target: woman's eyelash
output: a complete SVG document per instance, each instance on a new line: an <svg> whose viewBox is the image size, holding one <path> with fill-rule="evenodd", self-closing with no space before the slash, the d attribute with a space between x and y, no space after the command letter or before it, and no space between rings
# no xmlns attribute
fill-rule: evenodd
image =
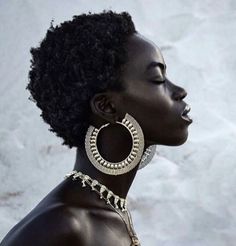
<svg viewBox="0 0 236 246"><path fill-rule="evenodd" d="M165 70L164 76L163 74L162 78L158 76L155 78L155 77L149 81L153 82L152 83L160 84L165 83L166 79L166 75L167 75Z"/></svg>
<svg viewBox="0 0 236 246"><path fill-rule="evenodd" d="M161 84L165 83L166 79L162 80L150 80L152 83Z"/></svg>

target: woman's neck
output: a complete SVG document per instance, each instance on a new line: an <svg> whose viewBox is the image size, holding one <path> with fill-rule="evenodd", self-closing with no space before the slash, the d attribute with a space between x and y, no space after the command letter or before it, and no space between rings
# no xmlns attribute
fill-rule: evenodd
<svg viewBox="0 0 236 246"><path fill-rule="evenodd" d="M125 174L116 176L113 176L105 174L96 169L91 163L86 154L85 150L77 149L76 160L74 167L74 170L80 171L85 174L89 175L92 179L95 179L100 183L104 185L109 189L115 194L123 198L126 198L128 192L131 185L136 174L137 169L136 167L131 171Z"/></svg>
<svg viewBox="0 0 236 246"><path fill-rule="evenodd" d="M99 182L104 185L109 189L115 194L125 199L127 195L135 176L138 169L138 165L133 169L127 173L120 175L114 176L103 173L96 169L87 156L86 151L84 147L79 147L81 148L77 148L76 161L75 160L74 170L80 171L85 174L89 175L93 179L95 179ZM102 157L112 162L117 162L122 160L126 158L130 151L132 145L132 141L130 136L128 132L121 129L123 128L111 127L105 131L100 131L97 146L99 151ZM145 149L149 146L145 146Z"/></svg>

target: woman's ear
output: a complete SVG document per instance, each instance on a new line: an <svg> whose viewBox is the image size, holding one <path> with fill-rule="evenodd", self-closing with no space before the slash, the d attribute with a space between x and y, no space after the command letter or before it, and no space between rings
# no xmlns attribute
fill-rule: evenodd
<svg viewBox="0 0 236 246"><path fill-rule="evenodd" d="M90 104L92 112L96 115L110 122L111 122L115 123L118 117L117 114L117 112L114 101L112 99L112 95L108 94L110 93L102 92L104 93L98 93L94 95L90 101Z"/></svg>

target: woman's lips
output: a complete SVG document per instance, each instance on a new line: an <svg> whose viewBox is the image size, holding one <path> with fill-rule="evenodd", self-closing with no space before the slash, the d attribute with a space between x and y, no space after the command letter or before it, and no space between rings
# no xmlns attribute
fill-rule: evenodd
<svg viewBox="0 0 236 246"><path fill-rule="evenodd" d="M189 113L191 109L189 105L186 105L183 112L182 111L181 117L182 119L190 123L194 122L193 121L189 116L188 113Z"/></svg>

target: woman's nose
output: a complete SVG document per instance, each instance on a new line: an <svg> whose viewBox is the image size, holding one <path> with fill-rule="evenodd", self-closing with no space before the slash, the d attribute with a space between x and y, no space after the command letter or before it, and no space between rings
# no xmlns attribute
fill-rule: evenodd
<svg viewBox="0 0 236 246"><path fill-rule="evenodd" d="M172 98L177 101L183 100L187 95L187 93L185 89L181 87L178 86L174 86L173 95L172 93Z"/></svg>

